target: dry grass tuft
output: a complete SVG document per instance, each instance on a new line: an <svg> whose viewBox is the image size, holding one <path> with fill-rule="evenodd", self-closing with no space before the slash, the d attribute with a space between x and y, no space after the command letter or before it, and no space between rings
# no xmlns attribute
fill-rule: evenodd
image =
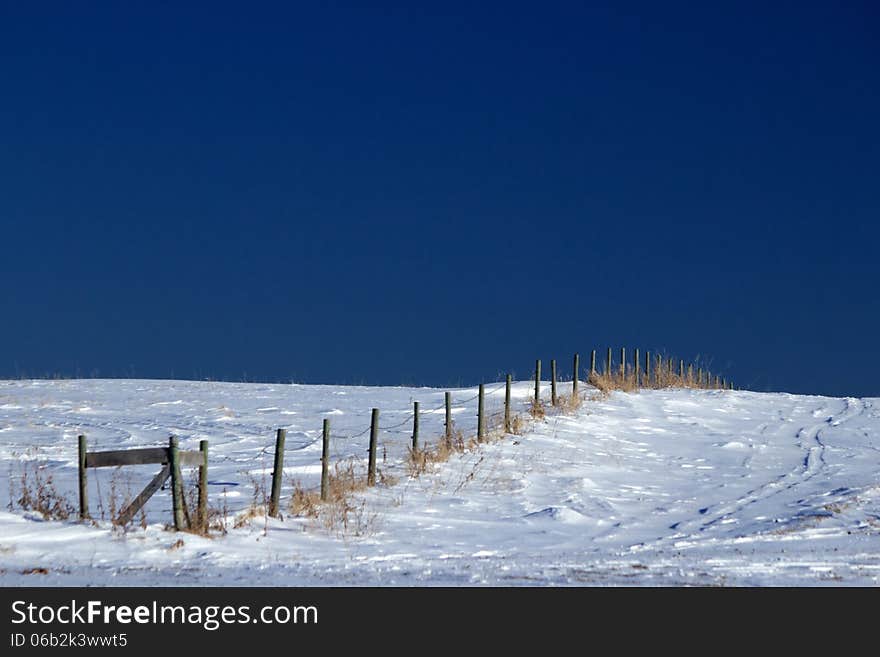
<svg viewBox="0 0 880 657"><path fill-rule="evenodd" d="M558 396L556 408L560 410L561 412L572 413L578 410L582 406L584 399L579 395L572 394L568 395Z"/></svg>
<svg viewBox="0 0 880 657"><path fill-rule="evenodd" d="M543 420L546 416L546 408L543 400L533 398L529 407L528 412L534 420Z"/></svg>
<svg viewBox="0 0 880 657"><path fill-rule="evenodd" d="M361 472L356 459L349 459L335 464L328 478L328 499L322 502L319 490L306 490L298 480L293 481L293 492L289 500L288 509L291 515L299 517L307 517L316 520L324 529L344 536L349 535L361 536L370 532L376 523L377 515L368 513L365 502L355 503L353 495L367 489L366 473ZM396 483L396 479L380 471L376 473L379 485L390 486Z"/></svg>
<svg viewBox="0 0 880 657"><path fill-rule="evenodd" d="M68 496L60 494L55 486L53 473L46 463L34 460L23 461L20 474L16 478L10 465L10 486L9 509L13 510L16 504L21 510L38 512L45 520L66 520L77 513L77 508Z"/></svg>

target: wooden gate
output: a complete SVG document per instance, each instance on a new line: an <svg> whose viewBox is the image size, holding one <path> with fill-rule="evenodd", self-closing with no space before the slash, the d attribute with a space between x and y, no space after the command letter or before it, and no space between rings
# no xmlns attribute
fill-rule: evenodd
<svg viewBox="0 0 880 657"><path fill-rule="evenodd" d="M176 530L193 529L193 523L183 495L183 485L180 466L197 466L199 470L198 506L196 523L198 529L204 531L207 526L207 463L208 440L200 441L199 451L180 451L178 445L178 438L170 436L168 447L92 452L86 451L86 436L79 435L79 485L80 519L89 519L87 483L87 469L92 468L150 464L160 464L162 468L138 496L123 509L113 523L123 525L127 524L155 492L159 490L170 477L171 481L174 524Z"/></svg>

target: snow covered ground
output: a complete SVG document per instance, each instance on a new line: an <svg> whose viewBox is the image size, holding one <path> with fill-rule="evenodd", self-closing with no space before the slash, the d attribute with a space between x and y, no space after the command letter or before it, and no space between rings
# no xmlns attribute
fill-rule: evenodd
<svg viewBox="0 0 880 657"><path fill-rule="evenodd" d="M126 380L0 381L0 458L12 481L0 491L0 585L877 585L880 581L880 413L877 400L725 391L665 390L588 400L574 415L552 414L521 436L511 436L454 458L431 473L410 479L403 464L410 436L412 400L421 402L421 439L432 443L443 431L443 389L389 388ZM170 532L170 493L162 490L147 504L147 527L115 532L106 520L93 527L72 521L44 521L36 514L6 509L25 461L44 460L59 490L76 499L76 435L86 433L91 451L165 445L171 432L180 437L182 448L195 449L200 439L210 440L210 495L213 506L227 505L230 517L250 506L254 487L269 481L275 428L287 428L285 499L295 478L309 488L319 483L321 419L332 419L332 459L366 459L370 407L381 408L380 469L398 480L360 495L347 527L329 530L303 518L256 519L215 539ZM454 390L456 426L472 434L476 424L476 389ZM107 506L113 470L89 470L92 514ZM135 494L148 482L158 465L120 470ZM503 385L489 384L489 412L497 413L503 401ZM532 384L515 383L516 408L523 410Z"/></svg>

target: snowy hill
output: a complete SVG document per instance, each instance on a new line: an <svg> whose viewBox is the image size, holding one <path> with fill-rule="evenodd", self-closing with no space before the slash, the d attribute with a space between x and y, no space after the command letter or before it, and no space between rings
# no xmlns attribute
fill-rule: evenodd
<svg viewBox="0 0 880 657"><path fill-rule="evenodd" d="M875 585L880 583L880 415L878 400L705 390L649 390L590 397L574 414L553 413L524 432L459 455L414 479L406 466L413 400L421 402L421 441L432 443L443 433L443 390L165 381L0 381L0 456L11 483L0 491L0 585L483 585L652 585L717 584ZM44 462L57 490L76 501L76 435L86 433L91 451L164 445L172 432L190 450L202 439L210 440L209 492L212 506L227 510L229 533L208 538L165 530L171 519L169 490L159 491L147 505L146 527L114 532L107 518L111 486L139 491L159 468L151 466L90 471L92 514L106 516L93 527L73 521L44 521L37 513L7 508L27 463ZM271 472L275 428L288 429L282 509L296 479L306 489L319 484L322 418L332 419L332 460L366 460L370 408L381 408L380 469L391 483L355 495L346 523L329 528L309 518L266 519L261 513L237 528L233 520L252 505L255 487L264 486ZM455 423L466 434L476 433L476 389L453 390ZM513 386L517 411L524 411L532 385L524 381ZM497 413L503 402L503 384L487 386L490 412Z"/></svg>

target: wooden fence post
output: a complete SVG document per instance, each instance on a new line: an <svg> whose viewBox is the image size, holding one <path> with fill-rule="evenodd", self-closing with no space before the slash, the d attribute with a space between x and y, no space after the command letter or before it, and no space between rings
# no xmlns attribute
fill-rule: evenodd
<svg viewBox="0 0 880 657"><path fill-rule="evenodd" d="M504 422L504 427L505 433L510 433L512 428L511 425L511 388L512 378L510 374L506 375L505 399Z"/></svg>
<svg viewBox="0 0 880 657"><path fill-rule="evenodd" d="M639 349L635 347L633 360L634 382L635 386L638 390L639 387L640 375L640 366Z"/></svg>
<svg viewBox="0 0 880 657"><path fill-rule="evenodd" d="M371 419L368 467L368 486L374 486L376 478L376 455L378 435L379 409L373 407Z"/></svg>
<svg viewBox="0 0 880 657"><path fill-rule="evenodd" d="M321 501L327 501L329 497L329 461L330 457L329 453L330 437L330 420L326 418L323 420L322 443L322 461L321 484Z"/></svg>
<svg viewBox="0 0 880 657"><path fill-rule="evenodd" d="M177 532L184 529L182 485L179 463L179 455L178 440L176 436L169 437L169 457L171 473L172 487L172 498L174 525Z"/></svg>
<svg viewBox="0 0 880 657"><path fill-rule="evenodd" d="M484 384L479 384L478 399L478 415L477 438L478 442L482 442L484 440L485 428L484 399Z"/></svg>
<svg viewBox="0 0 880 657"><path fill-rule="evenodd" d="M575 353L573 357L573 372L572 393L573 403L577 396L578 391L579 375L579 354Z"/></svg>
<svg viewBox="0 0 880 657"><path fill-rule="evenodd" d="M651 360L650 351L646 351L645 356L645 375L644 380L646 385L650 386L651 384L650 374Z"/></svg>
<svg viewBox="0 0 880 657"><path fill-rule="evenodd" d="M419 402L414 400L413 426L412 445L412 451L414 455L419 450Z"/></svg>
<svg viewBox="0 0 880 657"><path fill-rule="evenodd" d="M208 499L207 491L208 469L208 456L209 440L200 440L199 449L203 456L204 461L199 466L199 481L197 514L198 530L206 533L208 529L208 515L207 511Z"/></svg>
<svg viewBox="0 0 880 657"><path fill-rule="evenodd" d="M702 389L703 385L703 368L698 366L697 371L697 387Z"/></svg>
<svg viewBox="0 0 880 657"><path fill-rule="evenodd" d="M286 438L286 430L279 428L276 432L276 440L272 478L271 491L268 514L269 516L277 518L279 505L282 482L284 453Z"/></svg>
<svg viewBox="0 0 880 657"><path fill-rule="evenodd" d="M534 398L535 404L538 404L540 400L540 385L541 367L541 363L540 359L536 360L535 373L535 381Z"/></svg>
<svg viewBox="0 0 880 657"><path fill-rule="evenodd" d="M556 360L552 358L551 363L551 402L552 406L557 406L557 387L556 383L557 379L557 373Z"/></svg>
<svg viewBox="0 0 880 657"><path fill-rule="evenodd" d="M684 383L684 363L683 359L680 359L679 366L679 377L681 381L681 385L685 384Z"/></svg>
<svg viewBox="0 0 880 657"><path fill-rule="evenodd" d="M612 349L610 346L607 350L606 360L605 367L605 375L611 378L612 374Z"/></svg>
<svg viewBox="0 0 880 657"><path fill-rule="evenodd" d="M452 413L451 392L445 392L445 438L448 444L450 444L452 439Z"/></svg>
<svg viewBox="0 0 880 657"><path fill-rule="evenodd" d="M79 501L80 505L79 516L80 520L85 520L89 518L87 480L86 457L87 448L86 435L78 435L78 457L79 491Z"/></svg>
<svg viewBox="0 0 880 657"><path fill-rule="evenodd" d="M620 371L621 383L625 383L626 379L626 352L625 347L621 347L620 354Z"/></svg>
<svg viewBox="0 0 880 657"><path fill-rule="evenodd" d="M655 372L655 376L656 386L660 387L661 383L662 369L662 356L658 354L656 357Z"/></svg>
<svg viewBox="0 0 880 657"><path fill-rule="evenodd" d="M590 375L596 375L596 349L591 350L590 371Z"/></svg>

